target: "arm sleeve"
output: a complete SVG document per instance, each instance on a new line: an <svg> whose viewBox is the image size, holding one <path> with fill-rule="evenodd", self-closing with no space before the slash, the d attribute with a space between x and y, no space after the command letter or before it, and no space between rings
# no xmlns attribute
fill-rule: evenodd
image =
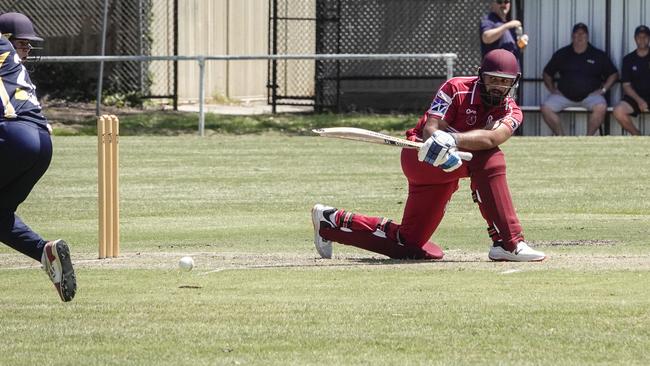
<svg viewBox="0 0 650 366"><path fill-rule="evenodd" d="M482 35L485 31L495 28L496 28L495 23L488 19L488 17L483 17L485 18L481 18L480 23L480 28L479 26L480 32L481 37Z"/></svg>

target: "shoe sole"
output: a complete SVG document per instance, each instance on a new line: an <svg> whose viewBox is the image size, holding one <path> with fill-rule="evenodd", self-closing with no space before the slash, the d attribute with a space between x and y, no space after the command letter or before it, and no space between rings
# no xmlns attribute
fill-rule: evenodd
<svg viewBox="0 0 650 366"><path fill-rule="evenodd" d="M65 241L61 240L57 240L52 245L56 247L52 254L58 259L60 264L61 264L62 276L59 286L56 286L62 300L65 302L71 301L74 297L76 293L76 276L72 264L69 247Z"/></svg>
<svg viewBox="0 0 650 366"><path fill-rule="evenodd" d="M547 257L548 256L545 256L540 259L535 259L527 260L521 261L523 260L517 260L505 258L493 258L488 256L488 257L491 261L500 262L540 262L544 261Z"/></svg>
<svg viewBox="0 0 650 366"><path fill-rule="evenodd" d="M312 222L314 229L314 244L317 251L322 258L327 259L331 259L332 254L330 249L329 253L323 251L323 250L319 245L319 237L322 242L322 238L319 233L320 227L320 221L318 217L317 211L323 206L320 204L316 204L312 209Z"/></svg>

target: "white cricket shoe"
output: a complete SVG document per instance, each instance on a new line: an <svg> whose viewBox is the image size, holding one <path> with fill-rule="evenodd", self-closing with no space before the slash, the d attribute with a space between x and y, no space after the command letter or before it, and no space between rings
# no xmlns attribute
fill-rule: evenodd
<svg viewBox="0 0 650 366"><path fill-rule="evenodd" d="M517 247L514 252L507 251L497 243L490 248L489 257L492 261L501 261L524 262L530 262L543 261L546 257L545 253L530 248L526 242L520 241L517 245Z"/></svg>
<svg viewBox="0 0 650 366"><path fill-rule="evenodd" d="M337 210L332 207L321 205L323 204L316 204L312 209L312 221L314 229L314 244L318 253L322 258L331 259L332 255L332 242L324 239L320 236L319 231L322 227L331 228L335 227L334 223L330 221L329 216Z"/></svg>
<svg viewBox="0 0 650 366"><path fill-rule="evenodd" d="M72 264L69 247L64 240L59 240L47 242L44 247L44 250L41 258L41 262L45 271L48 275L53 283L59 295L64 302L70 301L74 298L76 291L76 278Z"/></svg>

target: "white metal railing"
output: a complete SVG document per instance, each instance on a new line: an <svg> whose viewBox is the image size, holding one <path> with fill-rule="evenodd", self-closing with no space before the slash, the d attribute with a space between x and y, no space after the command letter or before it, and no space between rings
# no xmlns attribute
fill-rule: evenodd
<svg viewBox="0 0 650 366"><path fill-rule="evenodd" d="M199 66L199 119L198 132L200 136L204 136L205 126L205 114L204 110L205 90L204 86L205 70L205 62L214 60L223 61L252 60L363 60L385 60L418 59L445 60L447 69L447 79L454 76L454 67L457 57L456 53L439 53L429 54L422 54L294 54L272 55L243 55L183 56L140 56L136 55L130 56L43 56L39 58L41 62L100 62L101 68L104 62L147 61L197 61ZM102 84L98 83L97 103L99 108Z"/></svg>

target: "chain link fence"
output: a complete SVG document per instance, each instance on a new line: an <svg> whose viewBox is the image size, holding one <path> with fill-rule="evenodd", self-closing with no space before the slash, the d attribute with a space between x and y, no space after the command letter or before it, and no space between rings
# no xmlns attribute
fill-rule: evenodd
<svg viewBox="0 0 650 366"><path fill-rule="evenodd" d="M105 3L107 7L106 55L174 55L173 35L176 14L174 10L176 0L0 0L0 9L4 12L22 12L32 20L38 34L45 39L40 50L35 50L33 54L44 56L71 56L100 55ZM104 77L105 93L135 94L145 97L168 97L175 94L173 83L174 77L173 61L133 62L106 63ZM40 93L56 98L89 100L95 97L99 67L97 63L63 64L52 64L35 62L30 65L33 79L37 82Z"/></svg>
<svg viewBox="0 0 650 366"><path fill-rule="evenodd" d="M367 0L363 1L345 0L318 0L317 19L317 53L454 53L458 55L454 69L455 75L474 75L480 63L480 43L478 25L480 17L486 13L488 0ZM355 110L419 110L429 102L432 94L446 76L446 64L441 61L419 60L386 61L319 61L316 65L316 109Z"/></svg>
<svg viewBox="0 0 650 366"><path fill-rule="evenodd" d="M458 55L454 69L456 75L474 75L480 63L479 19L488 11L489 0L270 0L276 12L271 14L270 49L275 53L361 54L432 53L454 53ZM315 105L316 110L406 110L421 109L429 100L433 92L445 78L447 65L444 61L406 59L402 60L351 60L289 61L277 64L277 70L270 69L270 85L277 85L277 104L309 103Z"/></svg>
<svg viewBox="0 0 650 366"><path fill-rule="evenodd" d="M316 43L316 0L271 0L269 37L270 51L273 54L314 54ZM315 75L314 60L279 60L269 62L269 85L277 88L269 96L269 103L289 105L314 105L314 92L313 82Z"/></svg>

